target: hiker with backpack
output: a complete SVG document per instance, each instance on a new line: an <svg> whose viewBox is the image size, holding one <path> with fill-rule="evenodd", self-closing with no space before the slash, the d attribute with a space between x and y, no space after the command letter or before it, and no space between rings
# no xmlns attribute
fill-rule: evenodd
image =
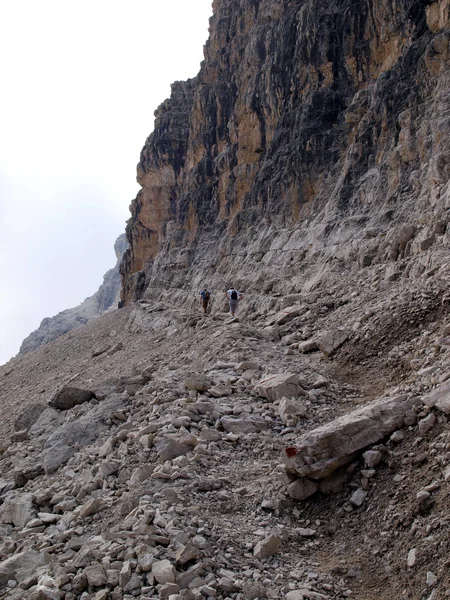
<svg viewBox="0 0 450 600"><path fill-rule="evenodd" d="M230 313L232 317L234 317L237 310L238 302L243 296L242 294L232 287L225 294L229 301Z"/></svg>
<svg viewBox="0 0 450 600"><path fill-rule="evenodd" d="M211 295L207 288L203 288L203 289L200 293L200 302L202 305L204 314L207 314L208 305L210 300Z"/></svg>

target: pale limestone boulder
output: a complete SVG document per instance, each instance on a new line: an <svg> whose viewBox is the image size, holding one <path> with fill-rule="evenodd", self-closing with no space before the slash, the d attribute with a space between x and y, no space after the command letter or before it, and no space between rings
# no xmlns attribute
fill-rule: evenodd
<svg viewBox="0 0 450 600"><path fill-rule="evenodd" d="M280 400L284 397L289 398L305 395L305 392L301 386L297 374L289 373L271 375L259 381L256 385L254 390L256 395L262 397L266 398L270 401Z"/></svg>
<svg viewBox="0 0 450 600"><path fill-rule="evenodd" d="M102 564L98 563L97 564L93 564L85 568L84 572L87 578L88 583L90 586L99 587L107 584L107 578L105 570Z"/></svg>
<svg viewBox="0 0 450 600"><path fill-rule="evenodd" d="M392 398L382 398L338 418L299 437L295 447L296 452L289 456L285 455L284 459L287 471L301 477L307 477L317 480L327 477L338 468L348 463L363 449L377 442L403 426L405 415L413 406L421 404L421 400L403 395Z"/></svg>
<svg viewBox="0 0 450 600"><path fill-rule="evenodd" d="M79 518L85 518L93 515L97 513L104 508L105 504L103 498L92 498L85 503L79 508L77 510Z"/></svg>
<svg viewBox="0 0 450 600"><path fill-rule="evenodd" d="M369 450L363 453L363 457L366 467L371 468L373 468L377 466L381 463L383 459L383 454L379 451L373 450Z"/></svg>
<svg viewBox="0 0 450 600"><path fill-rule="evenodd" d="M301 418L305 418L307 414L306 408L304 404L297 400L293 398L282 398L278 407L278 411L282 422L289 427L295 427L300 417Z"/></svg>
<svg viewBox="0 0 450 600"><path fill-rule="evenodd" d="M263 598L267 597L267 590L261 583L254 581L249 582L245 582L242 587L243 592L245 600L255 600L259 598Z"/></svg>
<svg viewBox="0 0 450 600"><path fill-rule="evenodd" d="M282 325L290 321L294 318L307 312L308 308L306 305L301 304L289 306L285 308L273 316L268 319L266 323L267 326L276 325Z"/></svg>
<svg viewBox="0 0 450 600"><path fill-rule="evenodd" d="M351 332L347 330L335 330L324 333L317 341L317 344L319 348L326 357L330 357L351 337Z"/></svg>
<svg viewBox="0 0 450 600"><path fill-rule="evenodd" d="M42 453L43 466L47 474L52 473L68 461L79 448L90 444L96 440L101 432L106 431L106 426L91 417L85 416L72 422L67 423L59 428L48 438Z"/></svg>
<svg viewBox="0 0 450 600"><path fill-rule="evenodd" d="M170 596L179 594L180 590L180 587L175 583L168 583L163 585L159 591L159 596L160 600L167 600Z"/></svg>
<svg viewBox="0 0 450 600"><path fill-rule="evenodd" d="M199 374L193 375L185 380L184 386L189 390L202 392L207 390L211 387L211 383L204 375Z"/></svg>
<svg viewBox="0 0 450 600"><path fill-rule="evenodd" d="M24 528L36 515L36 511L33 506L33 497L31 493L19 494L11 491L5 498L3 503L0 507L0 522L14 525L15 527Z"/></svg>
<svg viewBox="0 0 450 600"><path fill-rule="evenodd" d="M301 501L307 498L317 492L319 488L319 483L304 477L305 478L300 478L289 484L288 489L288 494L292 499L296 500Z"/></svg>
<svg viewBox="0 0 450 600"><path fill-rule="evenodd" d="M39 418L44 411L48 408L46 404L42 403L36 403L31 405L24 409L20 416L16 419L14 423L14 427L15 431L19 431L24 429L28 430Z"/></svg>
<svg viewBox="0 0 450 600"><path fill-rule="evenodd" d="M154 445L157 451L159 457L164 461L168 460L172 460L180 456L184 455L192 451L192 447L186 443L177 440L172 438L161 437L157 437L154 441Z"/></svg>
<svg viewBox="0 0 450 600"><path fill-rule="evenodd" d="M254 556L259 559L267 558L271 556L277 552L281 546L281 540L278 536L270 535L264 539L256 544L253 550Z"/></svg>
<svg viewBox="0 0 450 600"><path fill-rule="evenodd" d="M29 436L36 436L36 437L53 430L59 424L61 417L60 413L53 408L47 407L40 415L34 423L30 425L29 432Z"/></svg>
<svg viewBox="0 0 450 600"><path fill-rule="evenodd" d="M100 471L103 477L107 477L116 473L119 469L121 465L119 461L115 460L111 460L113 461L102 461L100 464Z"/></svg>
<svg viewBox="0 0 450 600"><path fill-rule="evenodd" d="M36 587L33 591L30 597L31 600L59 600L63 597L63 593L58 588L55 580L48 575L44 575L39 581L38 585Z"/></svg>
<svg viewBox="0 0 450 600"><path fill-rule="evenodd" d="M306 588L302 588L300 589L291 591L286 594L286 600L329 600L329 597L317 592L315 592Z"/></svg>
<svg viewBox="0 0 450 600"><path fill-rule="evenodd" d="M220 422L224 430L230 433L239 435L240 434L257 433L267 428L268 426L267 422L262 417L253 416L243 417L225 416L220 419Z"/></svg>
<svg viewBox="0 0 450 600"><path fill-rule="evenodd" d="M450 414L450 379L429 393L425 395L423 399L423 403L427 406L431 407L435 407L442 412L446 414Z"/></svg>
<svg viewBox="0 0 450 600"><path fill-rule="evenodd" d="M190 543L185 544L187 545L182 545L177 551L175 555L176 560L178 564L184 564L191 560L198 559L200 556L200 552L198 548Z"/></svg>
<svg viewBox="0 0 450 600"><path fill-rule="evenodd" d="M33 575L38 568L43 566L49 562L49 555L43 552L23 551L8 558L0 563L0 586L4 586L10 580L15 579L20 583Z"/></svg>
<svg viewBox="0 0 450 600"><path fill-rule="evenodd" d="M314 352L319 350L319 347L317 341L313 340L308 340L303 342L299 342L296 346L301 353L307 353Z"/></svg>
<svg viewBox="0 0 450 600"><path fill-rule="evenodd" d="M135 468L131 476L129 481L129 485L133 487L141 483L150 477L154 471L154 467L151 465L142 465L142 466Z"/></svg>
<svg viewBox="0 0 450 600"><path fill-rule="evenodd" d="M364 502L367 496L368 492L362 489L363 488L358 488L352 495L350 498L350 503L355 507L361 507Z"/></svg>
<svg viewBox="0 0 450 600"><path fill-rule="evenodd" d="M163 584L172 583L176 583L176 571L174 567L170 561L166 559L159 561L155 561L152 566L152 573L157 582Z"/></svg>

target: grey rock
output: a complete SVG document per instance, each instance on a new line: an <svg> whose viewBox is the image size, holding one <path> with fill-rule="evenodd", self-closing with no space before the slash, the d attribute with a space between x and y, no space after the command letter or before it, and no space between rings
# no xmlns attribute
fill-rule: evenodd
<svg viewBox="0 0 450 600"><path fill-rule="evenodd" d="M351 337L351 332L346 330L335 330L324 334L317 340L317 344L319 348L326 357L330 357Z"/></svg>
<svg viewBox="0 0 450 600"><path fill-rule="evenodd" d="M373 468L377 466L382 462L383 456L381 452L373 450L369 450L363 453L363 457L366 467L371 468Z"/></svg>
<svg viewBox="0 0 450 600"><path fill-rule="evenodd" d="M382 439L403 425L405 412L421 402L416 398L410 398L406 396L400 396L393 398L382 398L338 418L299 437L295 445L297 453L293 456L283 456L287 471L301 477L307 477L315 479L321 479L327 477L338 468L350 462L356 455L358 451Z"/></svg>
<svg viewBox="0 0 450 600"><path fill-rule="evenodd" d="M35 403L25 408L24 412L15 420L14 425L14 429L17 431L25 429L28 430L38 419L44 411L48 408L46 404L42 403Z"/></svg>
<svg viewBox="0 0 450 600"><path fill-rule="evenodd" d="M261 541L256 544L253 551L254 556L259 559L268 558L274 554L280 549L281 545L281 540L278 536L270 535Z"/></svg>
<svg viewBox="0 0 450 600"><path fill-rule="evenodd" d="M361 488L359 488L354 492L350 498L350 502L353 506L358 507L362 506L367 496L368 492L366 491Z"/></svg>
<svg viewBox="0 0 450 600"><path fill-rule="evenodd" d="M427 406L431 407L435 407L442 412L446 414L450 414L450 380L439 386L431 392L425 395L423 399L423 403Z"/></svg>
<svg viewBox="0 0 450 600"><path fill-rule="evenodd" d="M33 495L29 493L25 493L21 494L13 491L8 493L5 498L3 503L0 507L0 521L4 523L9 523L14 525L19 528L22 528L26 526L28 522L36 516L36 511L33 505Z"/></svg>
<svg viewBox="0 0 450 600"><path fill-rule="evenodd" d="M97 563L86 567L84 571L89 585L95 587L99 587L107 583L107 579L106 574L104 568L101 564Z"/></svg>
<svg viewBox="0 0 450 600"><path fill-rule="evenodd" d="M301 386L297 374L289 373L271 375L259 381L255 387L255 395L266 398L271 401L280 400L284 397L287 398L297 397L306 394Z"/></svg>
<svg viewBox="0 0 450 600"><path fill-rule="evenodd" d="M289 484L288 489L288 494L292 499L296 500L301 501L307 498L317 492L319 488L319 483L310 479L306 478L300 478Z"/></svg>
<svg viewBox="0 0 450 600"><path fill-rule="evenodd" d="M265 429L269 426L266 421L260 417L254 416L249 416L245 418L229 416L225 416L221 418L220 423L225 431L235 434L243 434L256 433Z"/></svg>
<svg viewBox="0 0 450 600"><path fill-rule="evenodd" d="M431 412L428 416L418 422L418 429L421 435L424 435L433 428L437 421L436 416L432 413Z"/></svg>
<svg viewBox="0 0 450 600"><path fill-rule="evenodd" d="M176 582L176 571L172 563L168 560L165 559L160 561L155 561L152 566L152 573L158 583L164 584Z"/></svg>
<svg viewBox="0 0 450 600"><path fill-rule="evenodd" d="M168 460L173 460L173 459L186 454L192 451L192 447L187 444L172 438L158 437L154 439L154 445L160 458L165 461Z"/></svg>
<svg viewBox="0 0 450 600"><path fill-rule="evenodd" d="M0 585L6 585L8 580L15 579L19 581L23 581L29 577L40 567L48 563L48 555L41 552L40 553L32 551L24 551L10 557L0 563Z"/></svg>
<svg viewBox="0 0 450 600"><path fill-rule="evenodd" d="M58 410L68 410L74 407L74 406L82 404L90 400L95 397L94 393L91 391L69 386L64 386L54 394L49 402L49 406Z"/></svg>

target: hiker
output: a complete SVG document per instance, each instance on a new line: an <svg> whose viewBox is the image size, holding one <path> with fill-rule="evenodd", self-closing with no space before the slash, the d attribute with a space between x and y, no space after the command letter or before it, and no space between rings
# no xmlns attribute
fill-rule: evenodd
<svg viewBox="0 0 450 600"><path fill-rule="evenodd" d="M210 300L210 292L206 289L208 288L203 288L203 289L200 293L200 302L202 305L204 314L207 314L208 305Z"/></svg>
<svg viewBox="0 0 450 600"><path fill-rule="evenodd" d="M234 317L237 310L238 302L244 296L234 288L232 286L225 294L229 301L230 313L232 317Z"/></svg>

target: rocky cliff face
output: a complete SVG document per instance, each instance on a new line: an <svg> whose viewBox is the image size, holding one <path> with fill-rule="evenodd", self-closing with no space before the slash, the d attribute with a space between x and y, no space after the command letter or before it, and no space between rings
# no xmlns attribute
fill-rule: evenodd
<svg viewBox="0 0 450 600"><path fill-rule="evenodd" d="M90 320L99 316L109 310L117 308L120 297L121 280L119 270L119 266L125 251L128 245L124 233L117 238L114 247L117 260L115 267L109 270L104 276L102 284L94 295L85 299L83 303L76 307L65 310L52 317L44 318L38 329L31 333L22 343L19 354L25 354L59 337L72 330L80 327Z"/></svg>
<svg viewBox="0 0 450 600"><path fill-rule="evenodd" d="M177 302L183 302L186 290L206 283L214 289L223 289L231 282L249 292L258 307L268 291L286 294L342 284L342 275L362 270L371 282L374 265L382 281L402 276L414 278L441 259L448 245L450 103L449 34L449 2L425 0L377 0L322 3L302 0L216 0L203 62L197 78L172 85L172 96L156 110L155 132L146 140L138 166L138 179L142 189L132 204L127 234L130 245L122 266L124 301L170 293Z"/></svg>

